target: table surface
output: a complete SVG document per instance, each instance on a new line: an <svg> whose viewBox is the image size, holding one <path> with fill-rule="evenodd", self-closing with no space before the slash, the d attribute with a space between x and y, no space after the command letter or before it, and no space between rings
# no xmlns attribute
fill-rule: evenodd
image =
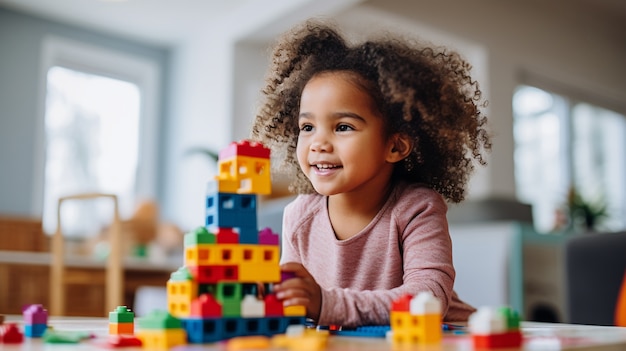
<svg viewBox="0 0 626 351"><path fill-rule="evenodd" d="M524 342L522 350L579 350L626 351L626 328L528 322L522 322L522 332L524 336ZM40 338L25 338L23 344L0 344L0 350L7 351L65 350L69 351L98 350L105 350L99 343L106 339L108 332L108 319L99 318L66 317L60 318L50 317L48 324L57 330L70 331L87 331L95 335L94 339L76 344L45 344ZM344 350L384 351L393 350L393 346L383 338L330 336L327 351ZM424 351L473 350L470 338L466 335L459 335L445 334L441 344L417 348L410 348ZM172 349L178 351L217 350L222 351L226 349L224 343L213 343L204 345L192 344L176 347ZM8 315L5 323L16 322L21 325L23 317ZM119 350L139 350L142 348L123 348Z"/></svg>

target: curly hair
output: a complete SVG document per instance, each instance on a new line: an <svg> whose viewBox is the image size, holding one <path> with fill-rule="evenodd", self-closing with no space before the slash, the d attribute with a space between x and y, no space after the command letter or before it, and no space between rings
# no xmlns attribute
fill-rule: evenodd
<svg viewBox="0 0 626 351"><path fill-rule="evenodd" d="M388 36L351 45L332 24L309 20L287 32L279 40L273 50L260 105L251 132L251 138L268 146L273 152L272 164L276 171L284 174L292 180L289 190L299 193L315 192L311 184L299 167L295 150L299 133L298 122L300 98L305 85L314 76L323 72L336 71L352 72L361 85L371 96L387 122L387 135L404 132L413 140L413 150L405 160L395 164L392 179L423 183L438 191L447 201L459 202L464 199L469 178L474 169L474 160L483 165L487 164L483 153L491 148L490 137L486 129L487 118L479 110L488 103L483 101L480 89L469 73L471 66L456 52L422 45L416 40Z"/></svg>

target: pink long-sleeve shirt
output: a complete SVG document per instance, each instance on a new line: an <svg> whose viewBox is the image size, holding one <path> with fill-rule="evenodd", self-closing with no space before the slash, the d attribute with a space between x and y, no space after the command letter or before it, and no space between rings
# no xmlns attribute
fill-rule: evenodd
<svg viewBox="0 0 626 351"><path fill-rule="evenodd" d="M284 212L281 263L299 262L312 274L322 291L322 305L318 324L351 326L388 324L392 301L405 294L417 295L420 291L430 290L442 303L444 321L465 321L476 310L459 299L453 289L455 274L452 259L452 247L446 216L447 206L442 196L433 190L416 184L399 183L394 189L385 204L369 224L357 234L347 240L337 240L329 219L326 196L316 194L300 195L286 207Z"/></svg>

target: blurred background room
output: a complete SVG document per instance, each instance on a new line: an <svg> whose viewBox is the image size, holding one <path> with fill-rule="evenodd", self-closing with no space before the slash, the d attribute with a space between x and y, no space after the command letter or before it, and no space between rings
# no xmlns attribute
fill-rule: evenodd
<svg viewBox="0 0 626 351"><path fill-rule="evenodd" d="M205 185L217 173L215 153L233 141L248 138L273 39L291 26L310 17L330 18L356 39L368 33L383 31L407 33L460 52L473 65L473 73L489 103L485 111L494 137L488 167L476 168L465 203L450 206L449 217L457 276L456 289L463 299L477 306L510 304L527 320L600 324L612 324L617 292L626 272L626 3L622 0L437 0L210 0L0 0L0 313L19 313L23 303L50 303L48 290L56 284L51 275L51 241L61 218L65 252L65 315L103 315L108 257L119 251L123 259L123 302L141 312L141 306L163 303L163 289L169 276L182 262L182 234L204 224ZM259 199L259 225L280 232L283 206L292 199L283 176L273 173L273 194ZM115 194L117 205L103 198L69 201L61 209L59 199L70 194ZM122 242L111 250L112 231L120 230Z"/></svg>

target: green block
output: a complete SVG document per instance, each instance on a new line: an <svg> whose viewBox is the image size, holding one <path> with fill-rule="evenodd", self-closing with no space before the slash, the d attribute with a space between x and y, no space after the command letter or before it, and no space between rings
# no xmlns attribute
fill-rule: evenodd
<svg viewBox="0 0 626 351"><path fill-rule="evenodd" d="M144 317L138 318L138 324L141 329L161 330L162 329L182 329L182 324L181 320L174 317L166 311L160 310L154 310Z"/></svg>
<svg viewBox="0 0 626 351"><path fill-rule="evenodd" d="M507 325L507 329L510 330L515 330L519 329L520 325L520 319L519 314L510 307L506 306L504 307L499 307L498 312L505 318Z"/></svg>
<svg viewBox="0 0 626 351"><path fill-rule="evenodd" d="M172 281L186 281L193 280L193 276L187 267L183 266L183 267L178 268L178 270L172 273L171 272L170 279Z"/></svg>
<svg viewBox="0 0 626 351"><path fill-rule="evenodd" d="M199 227L191 232L184 234L184 247L188 247L193 246L200 244L216 244L216 239L215 234L211 233L204 227Z"/></svg>
<svg viewBox="0 0 626 351"><path fill-rule="evenodd" d="M125 306L118 306L114 311L110 312L109 313L109 322L114 323L132 323L134 320L134 312L133 312Z"/></svg>
<svg viewBox="0 0 626 351"><path fill-rule="evenodd" d="M221 303L222 309L222 316L225 317L241 317L241 303L239 302L224 302L226 303Z"/></svg>
<svg viewBox="0 0 626 351"><path fill-rule="evenodd" d="M73 344L81 342L83 340L91 338L91 334L87 332L73 331L58 331L48 328L44 334L43 339L45 343L69 344Z"/></svg>
<svg viewBox="0 0 626 351"><path fill-rule="evenodd" d="M233 282L219 282L217 285L216 300L222 304L227 303L236 303L240 304L243 298L243 288L241 283Z"/></svg>

